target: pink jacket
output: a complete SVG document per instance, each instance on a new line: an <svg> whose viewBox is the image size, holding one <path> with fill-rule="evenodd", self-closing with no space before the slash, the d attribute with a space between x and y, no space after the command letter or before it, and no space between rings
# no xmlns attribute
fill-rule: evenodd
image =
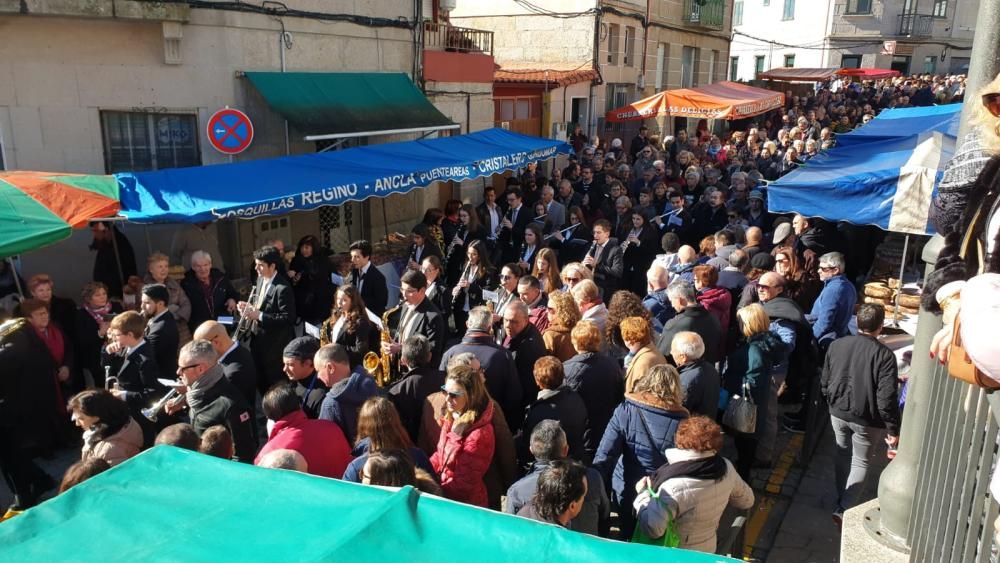
<svg viewBox="0 0 1000 563"><path fill-rule="evenodd" d="M453 422L449 416L443 422L437 448L430 461L433 467L440 475L442 488L446 497L458 501L484 507L488 506L487 492L483 479L491 463L495 447L495 436L491 422L493 415L493 404L491 401L485 410L462 436L451 431Z"/></svg>

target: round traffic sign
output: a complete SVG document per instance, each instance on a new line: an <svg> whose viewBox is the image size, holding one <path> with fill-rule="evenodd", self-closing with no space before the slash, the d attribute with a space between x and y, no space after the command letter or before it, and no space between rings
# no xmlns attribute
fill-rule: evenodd
<svg viewBox="0 0 1000 563"><path fill-rule="evenodd" d="M252 142L254 132L252 123L247 115L240 110L225 108L214 113L210 118L207 125L207 136L210 144L218 151L224 154L233 155L240 153L247 149Z"/></svg>

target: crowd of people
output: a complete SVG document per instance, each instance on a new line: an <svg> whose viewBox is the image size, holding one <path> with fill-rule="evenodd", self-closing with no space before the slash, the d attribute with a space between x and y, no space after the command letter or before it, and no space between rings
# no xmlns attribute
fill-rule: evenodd
<svg viewBox="0 0 1000 563"><path fill-rule="evenodd" d="M779 426L802 432L810 385L819 378L839 447L837 516L855 503L871 445L883 439L893 446L899 433L896 368L891 352L876 340L885 317L881 306L858 304L856 283L872 257L851 243L871 232L800 215L775 217L767 211L767 182L786 174L886 108L920 103L943 82L925 78L821 87L725 135L711 132L703 120L694 130L660 138L643 129L629 144L574 138L578 156L546 176L534 164L510 178L503 192L487 186L478 207L454 199L413 227L397 304L367 240L349 245L351 269L338 286L329 253L314 236L302 238L288 258L277 240L255 251L251 296L240 296L221 266L217 244L198 230L184 236L182 254L152 254L144 277L120 265L128 239L118 238L115 263L107 257L115 226L95 223L95 280L84 288L79 305L60 295L48 274L32 276L14 321L4 325L0 355L0 467L15 496L12 513L34 506L55 483L33 459L80 439L71 424L83 431L82 459L64 477L63 490L156 444L170 444L225 458L374 485L401 486L598 535L630 539L639 532L657 539L675 524L681 547L714 552L719 519L727 505L749 509L755 498L748 484L753 470L772 466ZM719 426L729 397L749 397L757 411L757 426L749 433ZM733 437L734 461L722 458L723 435ZM782 419L778 401L803 406ZM179 281L168 275L172 261L186 270ZM319 327L319 338L302 334L305 323Z"/></svg>

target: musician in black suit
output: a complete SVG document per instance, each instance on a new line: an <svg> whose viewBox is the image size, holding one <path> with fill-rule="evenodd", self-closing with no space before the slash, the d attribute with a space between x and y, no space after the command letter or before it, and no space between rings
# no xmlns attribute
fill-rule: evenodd
<svg viewBox="0 0 1000 563"><path fill-rule="evenodd" d="M382 352L398 357L401 351L401 342L413 335L423 335L430 341L432 353L432 365L438 365L442 356L447 336L447 325L444 314L435 307L426 296L427 280L423 273L409 269L401 278L401 284L403 300L400 307L388 317L388 327L393 337L392 342L382 342Z"/></svg>
<svg viewBox="0 0 1000 563"><path fill-rule="evenodd" d="M678 191L671 191L668 196L671 209L664 209L660 211L660 215L671 213L665 217L654 217L650 223L657 226L661 235L670 232L675 233L681 241L695 243L694 221L692 215L686 207L688 202L682 193Z"/></svg>
<svg viewBox="0 0 1000 563"><path fill-rule="evenodd" d="M475 208L478 216L478 221L485 231L487 243L492 256L497 247L497 238L506 210L504 201L498 201L496 191L493 186L488 186L484 188L484 202Z"/></svg>
<svg viewBox="0 0 1000 563"><path fill-rule="evenodd" d="M517 250L523 241L525 227L534 219L533 211L528 206L524 204L522 192L519 188L513 187L506 192L506 200L508 204L508 210L501 224L502 228L498 238L498 244L501 250L500 254L504 263L516 260Z"/></svg>
<svg viewBox="0 0 1000 563"><path fill-rule="evenodd" d="M368 309L377 316L381 317L385 311L388 303L388 287L385 277L371 261L372 245L366 240L360 240L353 243L349 246L352 268L349 278L351 284L358 289Z"/></svg>
<svg viewBox="0 0 1000 563"><path fill-rule="evenodd" d="M441 262L436 256L430 256L423 260L420 271L425 275L427 282L426 298L440 311L446 315L451 309L451 294L443 276L443 267Z"/></svg>
<svg viewBox="0 0 1000 563"><path fill-rule="evenodd" d="M485 304L483 291L495 287L496 283L494 269L487 255L486 245L480 241L473 241L469 246L466 254L467 262L462 274L451 292L452 300L452 310L454 317L456 332L460 334L464 333L468 313L472 308Z"/></svg>
<svg viewBox="0 0 1000 563"><path fill-rule="evenodd" d="M143 314L148 320L144 333L144 339L152 348L152 352L160 372L160 377L167 379L173 379L177 368L177 355L179 347L179 334L175 319L168 309L169 297L169 292L165 285L159 284L148 284L143 287L141 298L141 309Z"/></svg>
<svg viewBox="0 0 1000 563"><path fill-rule="evenodd" d="M131 415L139 424L143 431L145 445L151 445L159 427L141 414L141 410L151 406L167 392L158 380L162 372L157 365L152 347L143 338L146 321L137 311L127 311L116 316L110 323L109 331L112 341L105 349L102 355L102 361L111 368L110 373L117 378L117 384L110 389L113 395L127 403Z"/></svg>
<svg viewBox="0 0 1000 563"><path fill-rule="evenodd" d="M593 228L594 243L582 263L594 271L594 281L602 291L602 297L608 299L614 291L619 288L623 272L623 264L622 253L617 240L611 237L611 224L606 220L602 219L595 222Z"/></svg>
<svg viewBox="0 0 1000 563"><path fill-rule="evenodd" d="M419 270L421 264L424 259L430 256L435 256L442 259L442 252L426 224L418 223L411 230L412 241L409 251L409 259L407 267L414 270Z"/></svg>
<svg viewBox="0 0 1000 563"><path fill-rule="evenodd" d="M193 337L197 340L206 340L212 343L214 349L219 356L218 363L222 366L224 375L239 391L250 407L253 414L257 391L257 378L255 366L252 354L245 346L231 338L225 326L212 320L203 322L195 331Z"/></svg>
<svg viewBox="0 0 1000 563"><path fill-rule="evenodd" d="M258 276L255 299L253 303L241 301L237 306L243 316L251 323L249 347L252 353L257 373L257 387L262 396L273 384L283 380L281 353L285 345L293 338L296 319L294 294L289 280L278 271L282 258L278 250L271 246L266 246L254 252L255 266Z"/></svg>

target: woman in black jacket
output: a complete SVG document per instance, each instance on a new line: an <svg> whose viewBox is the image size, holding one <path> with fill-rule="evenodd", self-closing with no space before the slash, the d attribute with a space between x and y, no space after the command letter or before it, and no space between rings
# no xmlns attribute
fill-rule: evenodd
<svg viewBox="0 0 1000 563"><path fill-rule="evenodd" d="M421 266L421 271L425 276L427 280L426 298L441 312L447 314L451 307L451 295L443 277L443 269L441 261L437 256L429 256L423 260Z"/></svg>
<svg viewBox="0 0 1000 563"><path fill-rule="evenodd" d="M640 297L646 296L647 286L646 272L654 259L659 249L659 240L657 228L650 225L645 211L633 210L631 214L632 227L622 244L624 249L623 260L623 283L625 287Z"/></svg>
<svg viewBox="0 0 1000 563"><path fill-rule="evenodd" d="M468 247L466 264L458 281L452 291L453 311L455 323L455 329L458 334L464 334L469 310L477 306L484 305L483 291L495 287L497 283L495 270L490 261L485 243L477 240L472 242Z"/></svg>
<svg viewBox="0 0 1000 563"><path fill-rule="evenodd" d="M458 279L461 274L468 245L477 240L485 242L489 236L485 228L480 224L478 215L473 206L466 204L460 210L458 214L460 225L455 235L448 242L448 246L443 250L445 254L442 259L442 263L446 270L446 275L442 274L446 279L448 287L452 287L458 283ZM442 283L446 281L442 279Z"/></svg>
<svg viewBox="0 0 1000 563"><path fill-rule="evenodd" d="M345 284L339 287L336 293L335 305L328 319L324 321L320 330L320 342L323 346L333 343L339 344L346 349L351 366L361 365L363 357L372 349L373 342L377 342L378 334L377 328L368 317L363 299L358 291L354 286Z"/></svg>
<svg viewBox="0 0 1000 563"><path fill-rule="evenodd" d="M84 382L82 370L85 369L91 373L95 386L104 387L104 371L101 365L101 352L106 340L111 318L124 310L118 303L110 301L107 288L102 282L92 282L85 285L82 294L82 306L77 310L75 331L76 337L77 381Z"/></svg>
<svg viewBox="0 0 1000 563"><path fill-rule="evenodd" d="M332 269L325 250L315 236L308 235L299 240L295 255L289 266L288 275L292 282L296 305L295 310L298 316L305 322L318 325L327 317L327 312L333 300L335 288L331 278Z"/></svg>

